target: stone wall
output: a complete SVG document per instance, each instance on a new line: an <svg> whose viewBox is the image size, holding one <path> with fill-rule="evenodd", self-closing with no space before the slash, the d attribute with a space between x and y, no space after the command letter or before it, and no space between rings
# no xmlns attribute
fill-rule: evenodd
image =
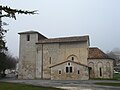
<svg viewBox="0 0 120 90"><path fill-rule="evenodd" d="M21 79L51 79L51 70L52 69L48 68L54 65L68 60L72 60L73 58L73 61L86 65L87 65L88 51L88 41L74 42L64 42L58 43L60 42L54 43L45 43L41 44L36 42L38 42L39 34L36 32L30 33L32 32L26 32L24 33L20 33L20 40L19 57L20 61L19 62L19 69L18 78ZM27 40L27 35L30 35L30 40ZM44 38L43 36L42 40Z"/></svg>
<svg viewBox="0 0 120 90"><path fill-rule="evenodd" d="M113 60L109 59L88 59L88 66L91 67L90 74L90 78L113 78ZM101 67L101 71L100 69Z"/></svg>
<svg viewBox="0 0 120 90"><path fill-rule="evenodd" d="M70 62L66 62L64 63L63 63L59 65L52 67L51 68L51 79L54 80L88 80L89 78L88 67L80 65L75 63ZM70 73L71 72L66 72L66 67L72 67L72 72ZM70 63L70 65L67 64Z"/></svg>
<svg viewBox="0 0 120 90"><path fill-rule="evenodd" d="M43 70L42 68L43 72L42 73L43 79L50 79L51 77L50 73L51 73L50 69L49 67L56 64L63 62L69 59L70 56L74 56L76 58L76 62L80 62L82 64L87 65L88 49L88 47L87 42L76 42L72 43L55 43L39 44L37 45L38 49L38 52L37 57L39 57L38 62L39 63L39 62L43 63L43 68L42 66ZM42 64L37 65L37 69L39 74L37 74L37 77L40 78L39 75L40 75L39 71L41 72L40 70L41 66L41 65ZM42 45L42 48L39 47ZM38 69L39 67L39 70Z"/></svg>
<svg viewBox="0 0 120 90"><path fill-rule="evenodd" d="M19 67L18 78L21 79L34 79L35 78L35 74L36 70L35 71L36 65L36 44L35 44L38 40L38 34L36 33L32 34L29 34L30 36L30 41L27 41L27 36L28 34L20 34L20 41L19 56L19 60L20 58L19 63Z"/></svg>

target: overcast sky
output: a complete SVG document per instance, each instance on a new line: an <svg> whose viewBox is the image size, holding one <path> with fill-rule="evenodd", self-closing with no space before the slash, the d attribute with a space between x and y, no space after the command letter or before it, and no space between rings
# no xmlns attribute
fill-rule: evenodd
<svg viewBox="0 0 120 90"><path fill-rule="evenodd" d="M89 35L90 37L90 46L94 46L98 47L104 51L104 52L112 50L114 48L120 48L120 0L0 0L0 4L11 6L13 8L23 9L30 10L39 10L37 15L17 15L17 20L6 18L2 20L10 25L6 27L4 27L9 29L9 31L6 35L7 45L10 51L14 56L18 56L19 54L19 35L16 33L23 31L34 30L38 31L42 34L49 38L54 37L78 36L83 35Z"/></svg>

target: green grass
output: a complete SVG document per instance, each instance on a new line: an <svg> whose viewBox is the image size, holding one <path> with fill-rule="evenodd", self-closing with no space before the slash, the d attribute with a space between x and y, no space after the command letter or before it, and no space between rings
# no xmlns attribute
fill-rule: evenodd
<svg viewBox="0 0 120 90"><path fill-rule="evenodd" d="M113 74L113 78L93 78L90 80L120 80L120 74Z"/></svg>
<svg viewBox="0 0 120 90"><path fill-rule="evenodd" d="M104 82L97 82L99 83L94 83L98 85L111 86L116 86L120 87L120 83L116 83Z"/></svg>
<svg viewBox="0 0 120 90"><path fill-rule="evenodd" d="M114 74L113 77L114 80L120 80L120 74Z"/></svg>
<svg viewBox="0 0 120 90"><path fill-rule="evenodd" d="M105 78L93 78L90 80L116 80L112 78L113 79Z"/></svg>
<svg viewBox="0 0 120 90"><path fill-rule="evenodd" d="M36 86L23 84L7 83L1 82L0 83L0 90L61 90L63 89L59 89L50 87L46 87Z"/></svg>

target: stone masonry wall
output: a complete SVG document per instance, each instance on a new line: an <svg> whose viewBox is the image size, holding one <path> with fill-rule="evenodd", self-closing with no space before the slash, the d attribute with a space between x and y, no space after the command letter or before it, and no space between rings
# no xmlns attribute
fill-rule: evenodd
<svg viewBox="0 0 120 90"><path fill-rule="evenodd" d="M38 34L36 33L37 34L33 33L35 34L30 34L30 41L27 41L27 34L21 34L20 37L20 47L19 52L20 50L19 54L20 52L19 57L20 61L19 62L19 69L18 78L21 79L34 79L35 78L35 74L36 62L36 44L35 44L38 40Z"/></svg>
<svg viewBox="0 0 120 90"><path fill-rule="evenodd" d="M43 57L42 55L43 59L43 78L46 79L50 79L51 77L50 73L51 73L50 69L49 67L56 64L60 63L67 60L67 58L71 55L75 55L77 58L79 63L80 62L82 64L87 65L88 49L87 43L85 42L77 42L75 43L52 43L48 44L47 42L47 44L43 44L43 48L39 49L38 53L39 52L42 52L43 50ZM41 45L40 43L38 46ZM38 55L39 57L40 53Z"/></svg>
<svg viewBox="0 0 120 90"><path fill-rule="evenodd" d="M89 78L88 67L87 67L73 63L72 62L70 66L72 67L72 72L70 73L66 73L67 62L62 64L51 68L51 79L54 80L88 80ZM60 72L62 73L59 73Z"/></svg>
<svg viewBox="0 0 120 90"><path fill-rule="evenodd" d="M90 77L93 78L113 78L113 60L109 59L88 59L88 64L91 68L92 66L92 69ZM100 77L100 69L101 67L101 71L102 75Z"/></svg>

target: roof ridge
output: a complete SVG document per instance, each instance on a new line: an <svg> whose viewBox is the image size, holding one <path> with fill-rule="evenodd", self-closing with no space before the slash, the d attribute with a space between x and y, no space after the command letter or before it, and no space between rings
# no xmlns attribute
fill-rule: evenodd
<svg viewBox="0 0 120 90"><path fill-rule="evenodd" d="M71 62L84 66L88 67L89 66L79 63L81 62L76 62L71 60L67 60L62 62L61 62L54 65L50 66L50 68L54 67L67 62Z"/></svg>
<svg viewBox="0 0 120 90"><path fill-rule="evenodd" d="M51 38L40 40L36 43L38 44L41 43L39 44L44 43L53 43L66 42L77 42L88 41L89 43L89 36L75 36L71 37L67 37L55 38Z"/></svg>

